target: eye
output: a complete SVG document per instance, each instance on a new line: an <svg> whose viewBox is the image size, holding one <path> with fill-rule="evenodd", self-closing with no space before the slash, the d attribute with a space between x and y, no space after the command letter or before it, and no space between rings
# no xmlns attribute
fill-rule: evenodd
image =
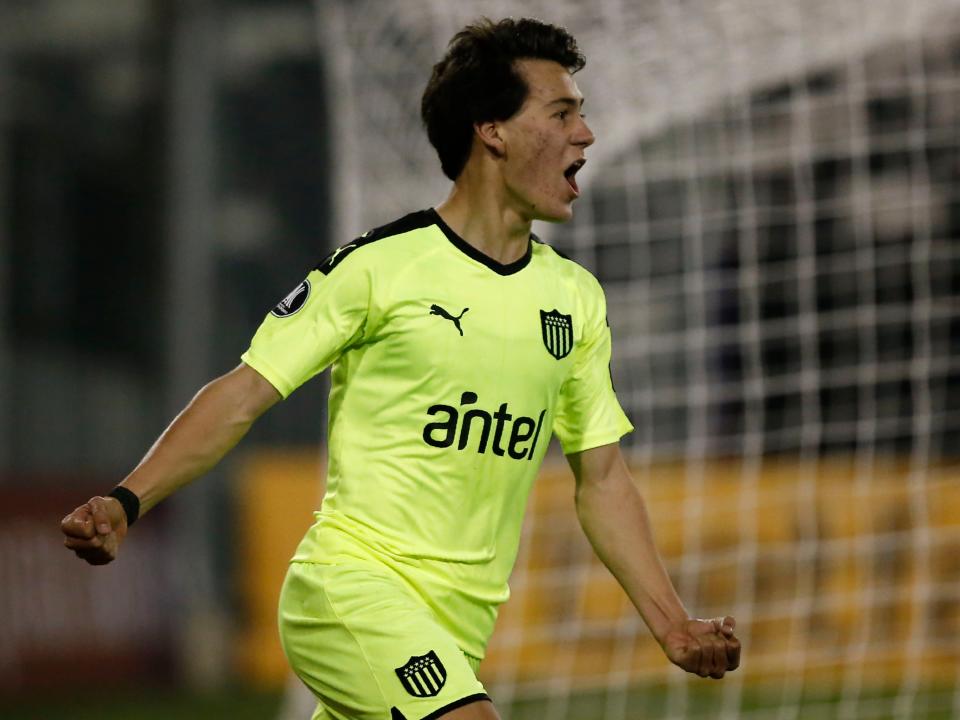
<svg viewBox="0 0 960 720"><path fill-rule="evenodd" d="M563 110L556 113L555 116L562 120L566 119L569 113L569 111L567 110Z"/></svg>

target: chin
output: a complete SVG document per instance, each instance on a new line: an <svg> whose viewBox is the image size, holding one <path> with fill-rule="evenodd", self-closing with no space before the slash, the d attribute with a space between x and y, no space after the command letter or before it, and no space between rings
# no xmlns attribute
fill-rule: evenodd
<svg viewBox="0 0 960 720"><path fill-rule="evenodd" d="M568 204L566 206L549 210L543 209L536 215L535 219L541 221L553 223L562 223L570 221L573 217L573 210L572 205Z"/></svg>

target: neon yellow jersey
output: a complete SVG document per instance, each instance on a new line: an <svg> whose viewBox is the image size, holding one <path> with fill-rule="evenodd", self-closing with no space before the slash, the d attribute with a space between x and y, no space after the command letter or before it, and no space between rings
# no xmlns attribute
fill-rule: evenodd
<svg viewBox="0 0 960 720"><path fill-rule="evenodd" d="M527 497L552 434L556 434L566 454L614 442L632 429L615 396L609 372L610 342L603 291L591 273L532 237L526 256L508 266L497 263L459 238L433 210L424 210L370 232L335 251L269 314L241 359L265 377L284 397L329 365L333 366L329 407L327 492L317 519L293 559L322 562L349 546L408 569L415 566L431 576L431 588L449 583L462 603L478 609L477 632L463 640L465 652L481 658L497 605L508 598L507 579L515 561Z"/></svg>

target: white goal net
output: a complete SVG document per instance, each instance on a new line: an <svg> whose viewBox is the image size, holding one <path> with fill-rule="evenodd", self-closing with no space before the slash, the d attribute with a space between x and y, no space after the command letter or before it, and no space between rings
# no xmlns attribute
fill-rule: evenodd
<svg viewBox="0 0 960 720"><path fill-rule="evenodd" d="M575 526L571 478L548 469L536 487L510 601L504 608L481 676L504 719L601 720L644 718L960 718L960 137L960 3L955 0L699 0L499 2L329 0L317 3L335 138L336 234L331 244L444 198L448 186L419 123L419 100L430 70L455 31L475 17L534 16L569 27L589 60L577 78L598 143L589 152L572 224L535 230L598 275L607 292L614 343L613 374L619 397L637 429L625 442L672 575L689 609L699 615L734 614L744 643L743 668L719 683L686 676L668 663Z"/></svg>

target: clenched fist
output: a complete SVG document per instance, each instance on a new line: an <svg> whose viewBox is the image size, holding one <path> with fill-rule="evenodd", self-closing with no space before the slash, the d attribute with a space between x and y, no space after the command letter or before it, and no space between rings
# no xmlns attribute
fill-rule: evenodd
<svg viewBox="0 0 960 720"><path fill-rule="evenodd" d="M661 641L665 653L672 662L688 672L720 680L726 672L735 670L739 666L741 645L734 634L735 620L730 616L707 620L689 619L677 624L670 629Z"/></svg>
<svg viewBox="0 0 960 720"><path fill-rule="evenodd" d="M116 558L119 547L127 532L127 524L126 515L122 506L116 498L96 496L74 510L61 520L61 529L65 536L64 545L75 552L77 556L93 565L107 564Z"/></svg>

